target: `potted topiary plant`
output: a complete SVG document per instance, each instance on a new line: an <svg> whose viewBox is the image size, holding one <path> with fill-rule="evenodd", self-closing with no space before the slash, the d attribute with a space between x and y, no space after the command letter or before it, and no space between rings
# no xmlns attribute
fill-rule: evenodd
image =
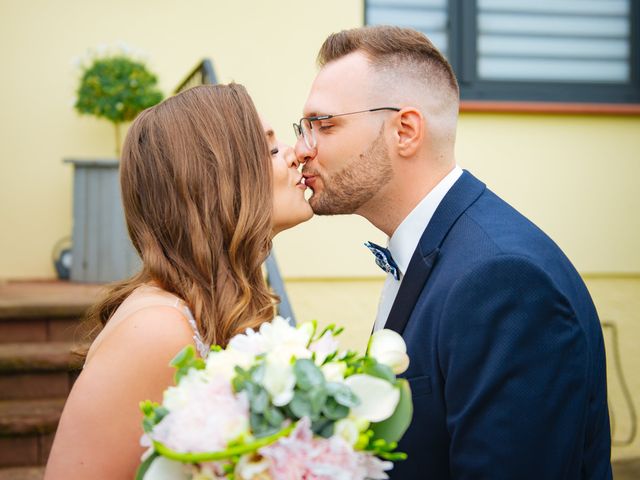
<svg viewBox="0 0 640 480"><path fill-rule="evenodd" d="M74 187L71 280L85 282L108 282L125 278L139 267L139 259L128 238L120 196L118 168L121 145L121 127L123 123L131 121L143 110L160 102L163 96L157 86L157 77L150 71L142 60L137 58L125 47L114 51L93 52L80 64L81 74L74 109L81 114L92 115L109 121L114 125L116 158L104 160L70 159L65 161L74 165Z"/></svg>
<svg viewBox="0 0 640 480"><path fill-rule="evenodd" d="M83 70L74 107L81 114L93 115L99 118L104 118L113 123L115 131L116 155L119 158L121 145L120 128L122 123L131 121L143 110L160 102L164 96L157 87L157 77L146 67L145 63L130 56L124 48L120 52L94 57Z"/></svg>

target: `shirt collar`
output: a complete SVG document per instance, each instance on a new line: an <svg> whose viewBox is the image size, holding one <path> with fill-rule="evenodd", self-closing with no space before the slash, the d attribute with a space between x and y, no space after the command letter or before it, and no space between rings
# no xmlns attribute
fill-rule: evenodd
<svg viewBox="0 0 640 480"><path fill-rule="evenodd" d="M400 278L402 278L407 270L412 256L424 231L427 227L435 211L442 200L449 190L463 173L462 169L456 165L453 170L446 175L417 205L408 215L397 228L389 240L388 247L394 260L398 266L400 273Z"/></svg>

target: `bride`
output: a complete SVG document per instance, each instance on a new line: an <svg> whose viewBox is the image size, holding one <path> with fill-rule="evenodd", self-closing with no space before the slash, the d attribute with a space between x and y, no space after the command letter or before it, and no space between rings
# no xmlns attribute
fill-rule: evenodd
<svg viewBox="0 0 640 480"><path fill-rule="evenodd" d="M163 390L172 383L174 369L168 364L178 351L191 342L204 357L212 343L224 346L232 336L274 318L274 299L265 283L261 268L276 233L309 219L313 213L305 198L297 160L291 148L278 142L270 126L262 123L247 92L240 84L195 87L141 113L131 126L124 145L121 166L122 197L129 234L144 263L140 273L111 287L105 297L90 311L90 317L105 325L87 352L84 368L72 389L64 409L45 472L45 479L110 479L133 478L143 450L139 443L142 431L139 402L145 398L160 402Z"/></svg>

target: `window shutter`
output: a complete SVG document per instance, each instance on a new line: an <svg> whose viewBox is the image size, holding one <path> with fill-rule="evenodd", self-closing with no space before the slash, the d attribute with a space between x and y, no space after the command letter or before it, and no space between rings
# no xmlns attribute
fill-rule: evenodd
<svg viewBox="0 0 640 480"><path fill-rule="evenodd" d="M426 34L438 49L446 56L448 48L448 0L368 0L366 4L366 24L370 25L381 24L413 28Z"/></svg>
<svg viewBox="0 0 640 480"><path fill-rule="evenodd" d="M531 81L585 83L612 83L625 84L631 82L631 27L630 0L478 0L477 76L479 80L504 81Z"/></svg>

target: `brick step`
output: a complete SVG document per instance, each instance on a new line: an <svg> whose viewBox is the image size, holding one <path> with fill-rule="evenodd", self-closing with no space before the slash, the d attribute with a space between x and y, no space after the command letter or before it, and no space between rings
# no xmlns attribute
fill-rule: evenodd
<svg viewBox="0 0 640 480"><path fill-rule="evenodd" d="M61 399L40 400L0 401L0 468L25 466L44 465L48 457L65 400Z"/></svg>
<svg viewBox="0 0 640 480"><path fill-rule="evenodd" d="M72 352L78 345L71 342L36 342L34 343L0 343L0 400L36 399L41 398L66 398L83 364L83 359Z"/></svg>
<svg viewBox="0 0 640 480"><path fill-rule="evenodd" d="M66 282L10 282L0 284L0 343L66 341L82 341L95 326L82 321L88 308L95 302L101 289L101 285L89 285Z"/></svg>
<svg viewBox="0 0 640 480"><path fill-rule="evenodd" d="M28 466L26 467L20 467L0 468L0 480L42 480L44 477L44 470L45 470L43 466Z"/></svg>
<svg viewBox="0 0 640 480"><path fill-rule="evenodd" d="M29 342L45 342L86 341L94 336L95 324L90 324L84 320L86 308L72 313L68 311L58 314L53 310L29 308L19 314L8 315L0 309L0 344L6 343Z"/></svg>

